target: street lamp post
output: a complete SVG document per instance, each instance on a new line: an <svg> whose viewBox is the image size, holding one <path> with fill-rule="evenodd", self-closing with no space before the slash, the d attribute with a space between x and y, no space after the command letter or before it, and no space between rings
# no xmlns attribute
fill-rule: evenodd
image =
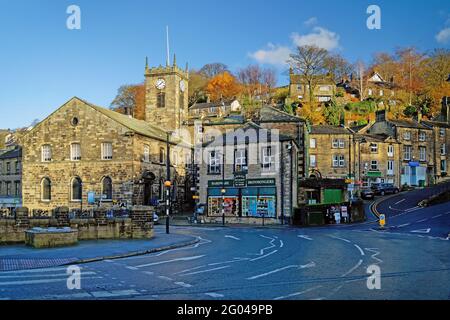
<svg viewBox="0 0 450 320"><path fill-rule="evenodd" d="M225 185L225 136L224 139L223 143L222 160L222 187L221 191L222 199L222 223L224 227L225 225L225 196L226 192Z"/></svg>
<svg viewBox="0 0 450 320"><path fill-rule="evenodd" d="M170 163L170 138L171 132L167 132L166 147L166 181L164 184L166 191L166 234L170 234L170 223L171 203L171 199L170 195L171 185Z"/></svg>

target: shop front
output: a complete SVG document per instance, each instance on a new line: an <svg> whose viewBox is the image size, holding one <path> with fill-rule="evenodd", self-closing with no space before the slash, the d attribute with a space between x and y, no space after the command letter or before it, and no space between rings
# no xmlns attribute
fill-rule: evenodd
<svg viewBox="0 0 450 320"><path fill-rule="evenodd" d="M207 201L208 205L208 210L207 215L210 217L220 217L224 213L226 217L247 218L268 218L277 219L277 190L275 184L275 179L248 179L243 184L241 180L237 182L232 180L222 181L209 181ZM225 191L222 195L222 190Z"/></svg>
<svg viewBox="0 0 450 320"><path fill-rule="evenodd" d="M426 186L427 180L427 167L422 166L417 162L411 162L407 165L402 167L401 172L401 184L411 186L418 186L422 187Z"/></svg>

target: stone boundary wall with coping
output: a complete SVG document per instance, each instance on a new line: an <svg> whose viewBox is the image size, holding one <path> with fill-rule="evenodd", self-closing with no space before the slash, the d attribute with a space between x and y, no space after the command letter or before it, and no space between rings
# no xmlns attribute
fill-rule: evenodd
<svg viewBox="0 0 450 320"><path fill-rule="evenodd" d="M0 244L25 243L25 231L36 227L43 228L48 228L52 227L57 228L70 227L75 230L78 230L78 240L95 240L118 239L149 239L154 237L153 212L153 207L133 207L128 217L114 218L108 218L106 209L102 208L94 209L92 218L81 219L77 218L70 218L69 209L64 207L54 209L52 217L42 218L37 218L30 216L28 208L18 208L14 217L0 219Z"/></svg>

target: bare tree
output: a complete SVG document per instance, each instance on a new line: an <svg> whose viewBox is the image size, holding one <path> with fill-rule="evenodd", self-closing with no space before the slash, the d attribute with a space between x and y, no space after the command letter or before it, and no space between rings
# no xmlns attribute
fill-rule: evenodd
<svg viewBox="0 0 450 320"><path fill-rule="evenodd" d="M309 101L312 105L314 96L314 90L318 82L324 75L327 71L326 64L327 59L329 55L328 51L322 48L315 46L311 46L308 45L304 46L298 46L296 54L292 54L291 57L290 62L294 70L296 70L302 77L308 86L309 94Z"/></svg>
<svg viewBox="0 0 450 320"><path fill-rule="evenodd" d="M212 64L207 64L200 69L199 73L206 77L206 78L210 79L218 75L228 71L228 66L222 63L210 63Z"/></svg>
<svg viewBox="0 0 450 320"><path fill-rule="evenodd" d="M335 83L339 82L342 79L353 73L354 69L352 65L343 57L339 54L330 54L325 60L325 67L327 71L330 75Z"/></svg>

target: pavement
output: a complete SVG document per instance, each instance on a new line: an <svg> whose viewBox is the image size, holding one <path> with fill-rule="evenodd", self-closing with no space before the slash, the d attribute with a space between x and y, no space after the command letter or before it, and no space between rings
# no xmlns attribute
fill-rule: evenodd
<svg viewBox="0 0 450 320"><path fill-rule="evenodd" d="M56 248L37 249L23 245L16 245L0 246L0 271L24 270L28 269L43 268L72 264L80 264L109 259L115 259L133 256L143 255L182 247L197 243L199 240L193 236L178 234L173 234L167 235L164 230L159 229L155 233L154 239L136 240L111 240L89 241L82 241L76 246Z"/></svg>
<svg viewBox="0 0 450 320"><path fill-rule="evenodd" d="M178 248L142 255L116 259L106 259L81 265L80 288L73 290L69 289L66 267L55 267L18 271L0 272L0 300L123 300L338 300L450 300L450 242L444 233L450 225L450 203L428 208L416 208L418 201L437 190L431 188L384 198L377 204L377 211L387 215L388 227L385 231L378 230L377 216L368 214L368 221L357 225L332 226L313 228L272 228L204 226L173 227L171 236L180 235L196 239L198 243ZM156 226L157 234L164 233L164 226ZM425 233L416 232L422 229Z"/></svg>

